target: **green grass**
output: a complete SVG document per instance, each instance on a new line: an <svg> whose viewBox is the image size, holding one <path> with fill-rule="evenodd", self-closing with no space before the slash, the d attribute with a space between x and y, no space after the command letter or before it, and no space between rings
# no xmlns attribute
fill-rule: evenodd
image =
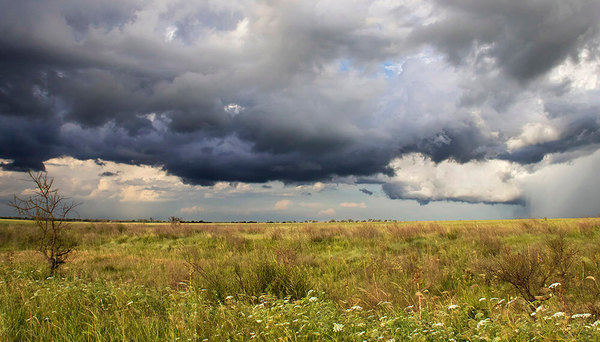
<svg viewBox="0 0 600 342"><path fill-rule="evenodd" d="M77 250L54 278L47 280L44 260L35 250L35 228L29 221L0 221L0 340L5 341L225 341L265 340L308 341L403 341L409 339L420 341L556 340L573 341L600 339L600 289L596 283L600 278L600 218L579 219L423 222L200 224L72 223L71 230L78 243ZM538 290L551 295L530 305L520 298L515 287L492 278L488 270L506 255L534 247L538 249L542 272L568 263L567 273L559 275L555 272ZM575 253L572 259L549 257L557 251L547 247L559 238ZM561 282L560 286L546 289L553 282ZM533 316L531 307L539 309Z"/></svg>

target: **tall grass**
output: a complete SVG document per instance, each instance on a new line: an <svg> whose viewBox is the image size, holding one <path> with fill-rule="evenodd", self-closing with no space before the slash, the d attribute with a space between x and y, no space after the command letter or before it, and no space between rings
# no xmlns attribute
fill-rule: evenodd
<svg viewBox="0 0 600 342"><path fill-rule="evenodd" d="M43 261L35 251L35 229L23 221L4 221L0 223L0 340L70 341L177 340L245 341L250 339L295 341L300 340L441 340L600 340L600 219L590 219L423 222L310 223L284 224L199 224L159 225L96 223L74 223L71 230L80 247L56 277L46 280ZM529 282L519 282L526 275Z"/></svg>

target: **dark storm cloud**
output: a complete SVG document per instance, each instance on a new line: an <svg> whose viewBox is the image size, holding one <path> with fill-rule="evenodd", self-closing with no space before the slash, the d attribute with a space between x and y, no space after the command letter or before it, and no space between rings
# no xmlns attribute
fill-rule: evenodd
<svg viewBox="0 0 600 342"><path fill-rule="evenodd" d="M375 175L393 175L389 162L406 153L420 152L436 162L451 159L461 163L499 157L524 163L538 160L548 153L569 151L597 143L596 110L571 106L567 97L565 105L573 111L560 140L506 152L506 140L521 130L510 109L521 96L537 96L539 89L557 88L558 84L527 85L567 58L576 59L585 47L595 56L598 46L598 3L591 1L558 2L462 1L440 2L430 14L443 13L442 19L426 25L420 23L428 18L407 4L380 10L370 2L342 3L315 3L308 1L243 2L81 1L0 1L0 115L0 158L14 160L2 167L15 170L42 169L44 160L60 156L158 166L192 184L212 184L218 181L266 182L276 179L287 183L316 181L349 176L381 182ZM444 53L456 69L452 81L436 69L446 65L429 55L405 62L427 44ZM405 61L402 83L384 79L380 72L387 62ZM568 96L571 87L566 82L551 97ZM468 114L474 108L483 113L477 120ZM494 127L496 120L504 123L502 128Z"/></svg>
<svg viewBox="0 0 600 342"><path fill-rule="evenodd" d="M561 153L571 151L575 151L584 148L594 146L600 143L600 123L597 118L600 117L600 108L596 108L595 117L581 117L568 123L563 129L560 139L542 143L526 146L515 151L499 155L499 158L526 164L536 163L540 161L547 155L553 153Z"/></svg>
<svg viewBox="0 0 600 342"><path fill-rule="evenodd" d="M360 188L359 191L366 194L370 196L373 195L373 192L365 188Z"/></svg>
<svg viewBox="0 0 600 342"><path fill-rule="evenodd" d="M103 177L113 177L118 175L120 173L116 172L104 171L106 172L103 172L98 176Z"/></svg>
<svg viewBox="0 0 600 342"><path fill-rule="evenodd" d="M578 58L577 52L584 47L597 48L599 24L597 19L600 12L600 3L596 1L579 0L566 2L560 0L540 1L535 0L517 1L450 0L452 1L438 1L439 5L448 9L448 15L441 20L429 25L424 25L411 33L411 41L432 44L445 53L454 64L461 64L471 54L479 48L486 47L485 52L479 57L491 57L499 68L512 77L522 82L526 82L543 74L566 58Z"/></svg>
<svg viewBox="0 0 600 342"><path fill-rule="evenodd" d="M484 136L480 130L472 126L465 126L465 127L445 129L431 137L425 137L419 140L414 144L403 147L402 152L406 153L415 152L420 152L430 157L436 163L449 159L462 163L472 160L479 160L491 155L490 150L495 147L497 143L490 137Z"/></svg>

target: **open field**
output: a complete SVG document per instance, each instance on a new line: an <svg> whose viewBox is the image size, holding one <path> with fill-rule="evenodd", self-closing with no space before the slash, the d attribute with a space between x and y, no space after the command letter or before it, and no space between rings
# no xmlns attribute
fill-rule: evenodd
<svg viewBox="0 0 600 342"><path fill-rule="evenodd" d="M149 340L212 341L278 340L401 341L411 338L418 341L557 340L600 340L600 218L581 219L425 222L191 224L71 223L72 238L79 243L76 252L59 270L60 275L49 280L43 257L36 251L36 228L27 221L0 220L0 341L67 341L145 341Z"/></svg>

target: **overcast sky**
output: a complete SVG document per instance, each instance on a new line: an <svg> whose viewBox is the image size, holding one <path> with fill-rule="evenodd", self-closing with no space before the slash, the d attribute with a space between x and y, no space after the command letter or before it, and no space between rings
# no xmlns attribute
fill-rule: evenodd
<svg viewBox="0 0 600 342"><path fill-rule="evenodd" d="M387 0L375 1L125 0L0 0L0 199L5 203L12 194L27 195L31 186L22 170L48 170L61 192L83 203L78 215L93 218L165 218L172 215L190 219L218 220L393 219L401 220L596 216L600 214L600 43L600 2L596 0ZM1 205L0 215L15 215L8 206Z"/></svg>

